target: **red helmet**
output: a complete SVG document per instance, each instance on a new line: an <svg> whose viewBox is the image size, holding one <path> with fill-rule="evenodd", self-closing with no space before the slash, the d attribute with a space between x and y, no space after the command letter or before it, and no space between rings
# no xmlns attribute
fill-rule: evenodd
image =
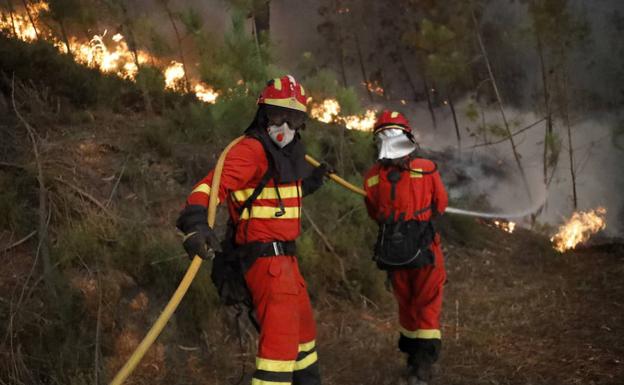
<svg viewBox="0 0 624 385"><path fill-rule="evenodd" d="M404 115L396 111L384 110L378 115L377 120L374 126L374 135L381 131L388 128L397 128L405 131L408 135L412 135L412 130L409 126L409 122Z"/></svg>
<svg viewBox="0 0 624 385"><path fill-rule="evenodd" d="M257 101L257 104L264 104L277 106L296 110L306 112L306 102L307 102L304 89L291 75L287 75L280 78L276 78L269 81Z"/></svg>

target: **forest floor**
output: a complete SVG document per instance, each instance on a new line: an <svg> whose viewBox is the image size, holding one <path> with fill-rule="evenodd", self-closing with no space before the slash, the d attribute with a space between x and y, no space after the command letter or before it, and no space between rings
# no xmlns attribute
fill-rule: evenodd
<svg viewBox="0 0 624 385"><path fill-rule="evenodd" d="M445 287L443 318L443 348L433 384L461 385L478 384L585 384L624 384L624 244L589 247L564 254L544 257L539 247L540 237L522 228L512 235L493 229L486 244L479 248L449 246L446 250L448 281ZM404 358L396 347L396 310L392 299L389 295L387 303L379 304L379 309L368 306L355 309L339 304L322 304L318 306L320 355L326 384L400 384L404 375Z"/></svg>

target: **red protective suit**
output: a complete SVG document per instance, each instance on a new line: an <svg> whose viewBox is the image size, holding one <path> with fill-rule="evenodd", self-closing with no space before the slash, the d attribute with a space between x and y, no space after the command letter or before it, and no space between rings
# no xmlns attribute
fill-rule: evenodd
<svg viewBox="0 0 624 385"><path fill-rule="evenodd" d="M395 296L398 302L400 327L399 349L417 359L435 361L439 353L441 336L440 329L440 317L443 288L446 277L439 235L436 234L434 241L430 246L434 256L434 264L415 269L400 269L390 272ZM407 161L404 167L393 166L383 166L378 162L366 174L364 186L367 195L365 199L369 215L379 223L386 221L388 217L397 218L403 213L405 220L429 221L434 212L443 213L448 203L447 193L434 163L425 159L415 158ZM400 170L400 178L394 186L388 179L388 173L393 170Z"/></svg>
<svg viewBox="0 0 624 385"><path fill-rule="evenodd" d="M320 384L320 379L315 346L316 328L305 282L300 273L295 256L279 255L258 258L245 274L246 283L251 293L260 330L259 345L252 385L283 385L287 384L314 385ZM245 210L239 217L237 209L253 192L267 171L269 165L262 145L258 140L247 137L230 149L225 159L219 192L219 201L227 203L231 219L237 227L235 238L237 246L255 242L294 241L300 232L301 206L302 197L301 180L277 186L285 213L279 216L278 193L272 179L262 190L249 211ZM207 205L211 193L210 188L214 171L212 171L196 185L187 200L188 205Z"/></svg>

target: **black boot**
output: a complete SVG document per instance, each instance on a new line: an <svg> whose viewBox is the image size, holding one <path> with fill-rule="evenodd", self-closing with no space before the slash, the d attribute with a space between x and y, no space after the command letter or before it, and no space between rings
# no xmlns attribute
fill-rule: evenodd
<svg viewBox="0 0 624 385"><path fill-rule="evenodd" d="M408 372L408 385L427 385L432 377L432 366L433 362L430 357L422 354L415 354L413 355L409 355L407 360Z"/></svg>

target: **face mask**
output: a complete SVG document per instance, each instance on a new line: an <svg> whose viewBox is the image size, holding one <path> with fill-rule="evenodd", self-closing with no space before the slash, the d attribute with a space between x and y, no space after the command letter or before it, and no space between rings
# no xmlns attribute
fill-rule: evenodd
<svg viewBox="0 0 624 385"><path fill-rule="evenodd" d="M378 159L395 159L403 157L409 154L415 150L416 146L404 132L402 129L389 128L382 131L376 135L376 138L379 150Z"/></svg>
<svg viewBox="0 0 624 385"><path fill-rule="evenodd" d="M290 128L287 122L285 122L279 126L273 125L268 126L267 131L271 139L278 147L282 148L289 144L295 137L296 131Z"/></svg>

